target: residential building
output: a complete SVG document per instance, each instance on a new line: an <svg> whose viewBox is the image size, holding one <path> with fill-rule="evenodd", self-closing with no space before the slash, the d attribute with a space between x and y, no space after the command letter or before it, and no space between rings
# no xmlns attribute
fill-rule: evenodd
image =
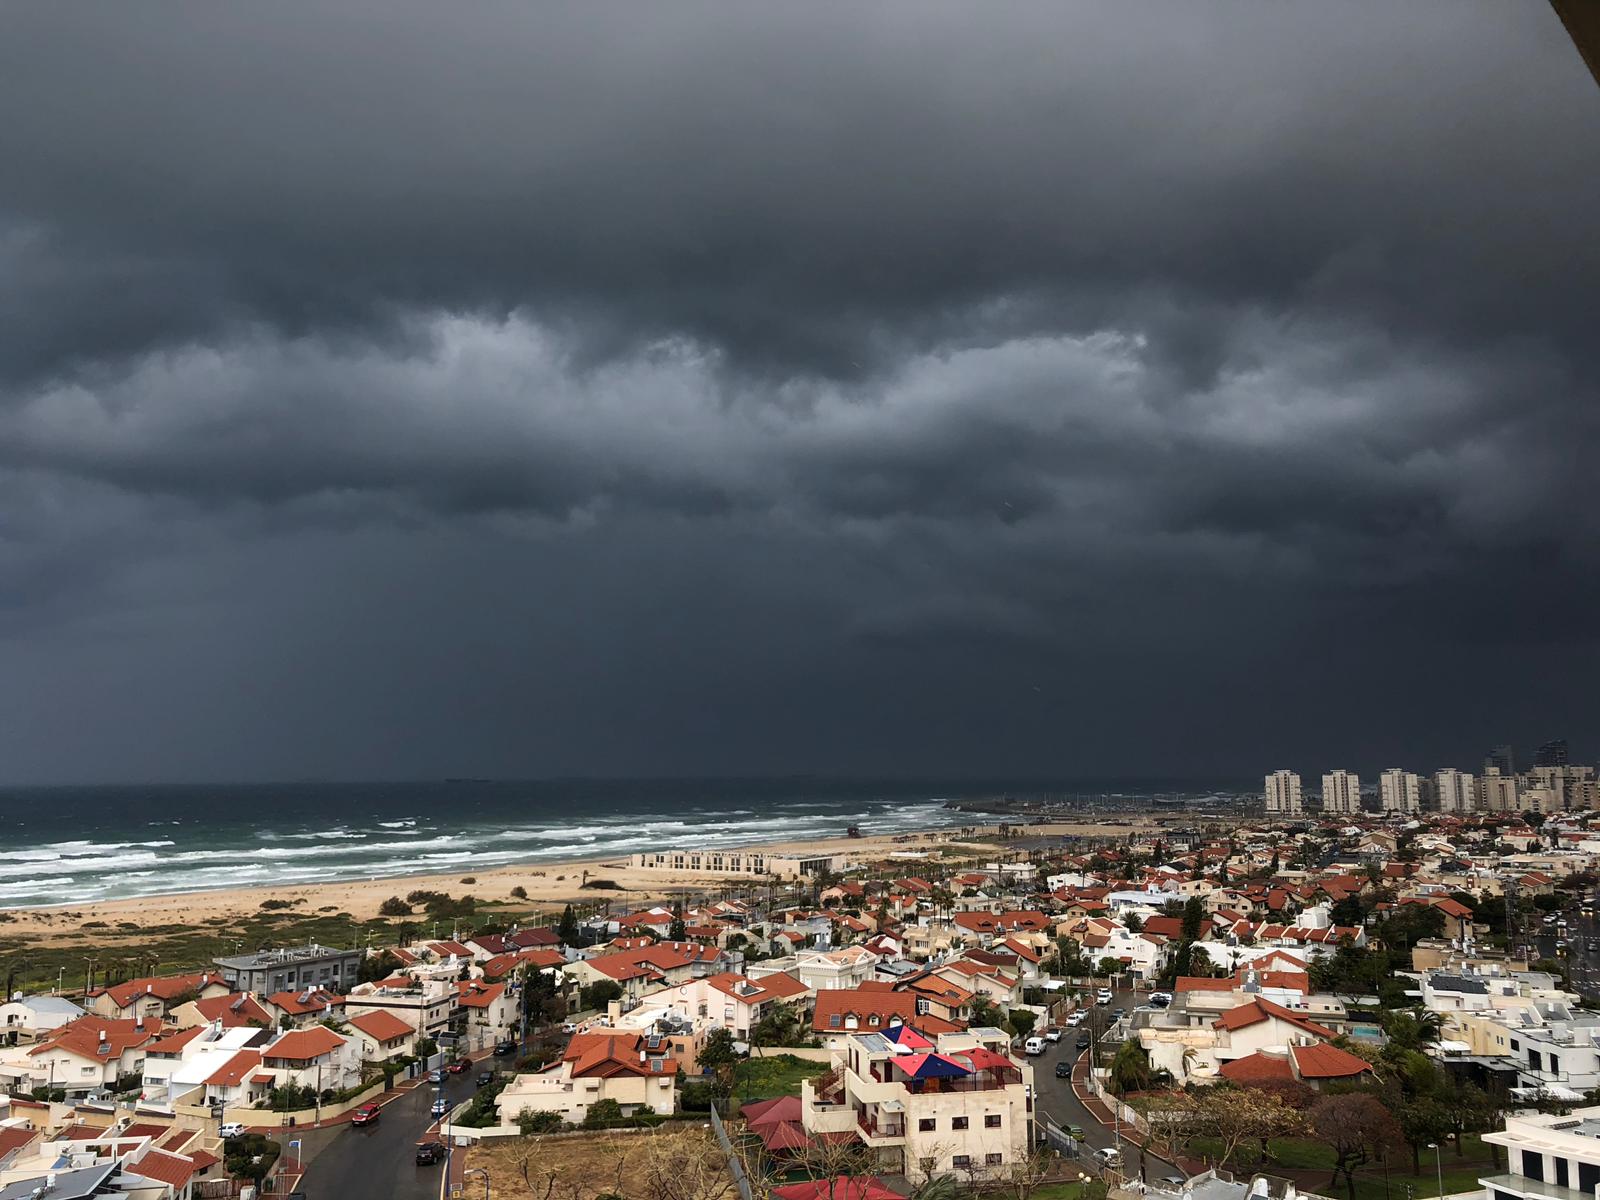
<svg viewBox="0 0 1600 1200"><path fill-rule="evenodd" d="M676 1095L674 1085L678 1062L669 1051L670 1043L660 1038L652 1050L649 1034L612 1032L574 1034L560 1063L544 1072L517 1075L495 1100L502 1124L513 1124L522 1113L554 1112L570 1123L581 1123L592 1105L604 1100L616 1100L625 1115L648 1111L666 1115L675 1111Z"/></svg>
<svg viewBox="0 0 1600 1200"><path fill-rule="evenodd" d="M697 1024L706 1023L727 1027L737 1039L747 1040L755 1027L778 1004L792 1004L804 1015L813 991L791 974L777 972L769 974L747 977L732 973L724 973L692 981L656 994L670 1001L672 1006Z"/></svg>
<svg viewBox="0 0 1600 1200"><path fill-rule="evenodd" d="M1503 776L1515 776L1517 772L1516 767L1514 749L1509 745L1502 745L1489 752L1484 761L1484 771L1486 775L1491 769Z"/></svg>
<svg viewBox="0 0 1600 1200"><path fill-rule="evenodd" d="M17 996L0 1004L0 1044L16 1045L22 1042L38 1040L61 1026L85 1015L84 1010L64 997L53 995Z"/></svg>
<svg viewBox="0 0 1600 1200"><path fill-rule="evenodd" d="M69 1098L116 1088L121 1080L142 1075L146 1046L157 1040L163 1029L156 1021L113 1019L90 1014L54 1029L46 1040L27 1049L29 1088L42 1086L65 1090Z"/></svg>
<svg viewBox="0 0 1600 1200"><path fill-rule="evenodd" d="M456 1007L456 990L453 982L432 980L419 983L403 977L395 977L388 980L357 985L345 998L344 1005L347 1020L370 1011L388 1011L425 1036L436 1036L447 1029Z"/></svg>
<svg viewBox="0 0 1600 1200"><path fill-rule="evenodd" d="M828 1049L844 1049L852 1035L861 1032L881 1032L905 1024L914 1024L927 1035L959 1031L961 1027L958 1023L919 1012L919 997L911 992L889 990L894 985L875 983L855 990L836 989L817 993L812 1019L812 1031Z"/></svg>
<svg viewBox="0 0 1600 1200"><path fill-rule="evenodd" d="M799 879L839 873L849 865L843 854L779 855L757 851L726 849L676 849L632 854L629 865L634 869L665 870L681 873L726 876L768 876L787 879Z"/></svg>
<svg viewBox="0 0 1600 1200"><path fill-rule="evenodd" d="M1008 1035L993 1029L928 1037L902 1026L887 1033L860 1033L849 1036L834 1057L834 1071L801 1084L802 1127L813 1139L852 1134L867 1148L879 1173L1000 1177L1028 1155L1033 1114L1032 1067L1010 1058Z"/></svg>
<svg viewBox="0 0 1600 1200"><path fill-rule="evenodd" d="M1476 811L1478 807L1476 780L1472 774L1453 768L1442 768L1435 773L1434 779L1438 811L1445 813L1466 813Z"/></svg>
<svg viewBox="0 0 1600 1200"><path fill-rule="evenodd" d="M326 1089L338 1090L354 1086L361 1081L362 1046L356 1039L344 1037L323 1025L283 1033L261 1050L262 1063L266 1069L276 1074L278 1085L290 1083L320 1091Z"/></svg>
<svg viewBox="0 0 1600 1200"><path fill-rule="evenodd" d="M1486 1200L1551 1200L1555 1197L1586 1197L1595 1195L1600 1187L1600 1107L1578 1107L1565 1114L1531 1113L1507 1116L1503 1130L1481 1134L1483 1141L1507 1149L1507 1172L1481 1177Z"/></svg>
<svg viewBox="0 0 1600 1200"><path fill-rule="evenodd" d="M352 986L357 979L362 952L358 949L345 950L310 944L305 946L262 951L254 954L218 957L213 960L229 990L253 992L266 995L286 991L296 991L318 987L337 992Z"/></svg>
<svg viewBox="0 0 1600 1200"><path fill-rule="evenodd" d="M788 973L809 989L818 991L839 988L854 988L873 977L879 958L877 954L861 946L848 946L830 950L798 950L795 955L750 964L746 972L752 980L759 980L770 974Z"/></svg>
<svg viewBox="0 0 1600 1200"><path fill-rule="evenodd" d="M412 1053L419 1036L416 1028L393 1013L382 1009L372 1009L350 1018L345 1025L349 1033L358 1042L363 1061L380 1062Z"/></svg>
<svg viewBox="0 0 1600 1200"><path fill-rule="evenodd" d="M1511 812L1520 811L1517 780L1514 775L1502 773L1496 766L1486 765L1480 784L1481 802L1482 809L1489 812Z"/></svg>
<svg viewBox="0 0 1600 1200"><path fill-rule="evenodd" d="M505 983L487 984L474 979L455 983L457 1013L465 1015L464 1050L479 1050L488 1048L500 1041L513 1036L520 1027L520 989Z"/></svg>
<svg viewBox="0 0 1600 1200"><path fill-rule="evenodd" d="M1380 779L1380 807L1385 812L1416 813L1421 811L1421 780L1417 774L1398 768L1392 768L1382 772Z"/></svg>
<svg viewBox="0 0 1600 1200"><path fill-rule="evenodd" d="M1332 814L1353 814L1362 812L1359 777L1355 773L1340 769L1322 775L1322 812Z"/></svg>
<svg viewBox="0 0 1600 1200"><path fill-rule="evenodd" d="M85 1008L92 1013L116 1019L145 1019L160 1022L171 1010L189 999L224 993L230 989L215 971L172 976L140 978L93 990L85 995Z"/></svg>
<svg viewBox="0 0 1600 1200"><path fill-rule="evenodd" d="M1298 773L1283 768L1266 776L1264 785L1266 810L1269 815L1300 815L1304 810L1301 778Z"/></svg>
<svg viewBox="0 0 1600 1200"><path fill-rule="evenodd" d="M1542 744L1536 750L1534 762L1535 767L1566 767L1569 763L1568 741L1564 738L1552 740Z"/></svg>

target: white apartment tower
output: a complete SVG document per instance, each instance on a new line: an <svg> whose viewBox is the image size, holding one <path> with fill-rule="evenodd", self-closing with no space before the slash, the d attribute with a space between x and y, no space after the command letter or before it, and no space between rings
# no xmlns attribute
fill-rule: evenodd
<svg viewBox="0 0 1600 1200"><path fill-rule="evenodd" d="M1298 773L1288 770L1278 770L1266 776L1264 785L1267 814L1300 815L1303 811L1302 783Z"/></svg>
<svg viewBox="0 0 1600 1200"><path fill-rule="evenodd" d="M1476 811L1478 804L1476 781L1473 775L1454 768L1444 768L1437 771L1434 778L1439 811L1447 813L1462 813Z"/></svg>
<svg viewBox="0 0 1600 1200"><path fill-rule="evenodd" d="M1359 813L1361 809L1360 786L1359 778L1355 773L1342 770L1335 770L1322 776L1322 809L1324 813Z"/></svg>
<svg viewBox="0 0 1600 1200"><path fill-rule="evenodd" d="M1395 812L1414 813L1421 810L1421 779L1417 774L1397 768L1384 770L1380 777L1380 795L1381 807L1384 812Z"/></svg>
<svg viewBox="0 0 1600 1200"><path fill-rule="evenodd" d="M1511 812L1519 810L1517 779L1514 775L1502 775L1498 767L1490 766L1485 769L1481 782L1482 807L1489 812Z"/></svg>

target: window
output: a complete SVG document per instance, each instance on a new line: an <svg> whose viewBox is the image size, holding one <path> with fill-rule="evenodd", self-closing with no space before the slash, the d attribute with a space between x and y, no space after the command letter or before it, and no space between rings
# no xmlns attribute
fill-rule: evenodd
<svg viewBox="0 0 1600 1200"><path fill-rule="evenodd" d="M986 1114L984 1120L986 1128L999 1128L1002 1123L1002 1118L1000 1114Z"/></svg>
<svg viewBox="0 0 1600 1200"><path fill-rule="evenodd" d="M954 1130L965 1130L968 1128L969 1118L965 1116L952 1117L951 1128Z"/></svg>
<svg viewBox="0 0 1600 1200"><path fill-rule="evenodd" d="M834 1014L830 1016L829 1021L830 1028L840 1028L842 1024L842 1016L839 1014Z"/></svg>
<svg viewBox="0 0 1600 1200"><path fill-rule="evenodd" d="M869 1019L869 1026L876 1027L880 1025L880 1018L878 1014L872 1014Z"/></svg>
<svg viewBox="0 0 1600 1200"><path fill-rule="evenodd" d="M952 1157L952 1166L956 1168L965 1168L971 1165L971 1159L970 1155L964 1154L957 1154Z"/></svg>
<svg viewBox="0 0 1600 1200"><path fill-rule="evenodd" d="M985 1155L985 1164L988 1166L997 1166L1003 1164L1003 1154L999 1153L989 1153Z"/></svg>
<svg viewBox="0 0 1600 1200"><path fill-rule="evenodd" d="M919 1132L930 1132L936 1130L937 1124L935 1118L920 1118L918 1124Z"/></svg>

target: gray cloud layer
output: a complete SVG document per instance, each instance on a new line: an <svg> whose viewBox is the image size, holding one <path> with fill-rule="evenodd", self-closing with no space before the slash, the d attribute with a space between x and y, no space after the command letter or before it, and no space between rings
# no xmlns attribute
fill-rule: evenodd
<svg viewBox="0 0 1600 1200"><path fill-rule="evenodd" d="M11 9L0 48L0 162L0 759L23 777L740 770L1247 773L1296 755L1430 764L1487 740L1591 736L1597 512L1591 501L1600 288L1600 96L1547 10L1449 3L1008 7L977 22L967 6L655 7L151 6L135 21L69 5Z"/></svg>

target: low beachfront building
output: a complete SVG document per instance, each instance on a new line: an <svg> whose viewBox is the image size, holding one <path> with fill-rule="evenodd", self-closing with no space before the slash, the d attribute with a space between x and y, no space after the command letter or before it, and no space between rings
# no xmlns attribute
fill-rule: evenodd
<svg viewBox="0 0 1600 1200"><path fill-rule="evenodd" d="M355 983L363 953L360 949L345 950L313 944L269 950L253 954L219 957L214 959L227 990L248 991L263 995L270 995L278 992L319 987L337 992Z"/></svg>
<svg viewBox="0 0 1600 1200"><path fill-rule="evenodd" d="M677 849L632 854L628 863L633 869L671 871L678 874L724 876L768 876L786 879L812 878L820 875L841 873L850 865L846 855L834 853L809 855L776 855L759 851L727 849Z"/></svg>
<svg viewBox="0 0 1600 1200"><path fill-rule="evenodd" d="M676 1110L675 1078L678 1064L663 1041L653 1052L646 1034L612 1032L574 1034L561 1061L545 1072L517 1075L495 1099L502 1125L514 1124L523 1113L553 1112L569 1123L581 1123L591 1106L605 1100L615 1100L626 1116L647 1111L668 1115Z"/></svg>
<svg viewBox="0 0 1600 1200"><path fill-rule="evenodd" d="M802 1123L806 1133L816 1139L851 1133L871 1152L879 1173L937 1176L1000 1177L1027 1156L1033 1116L1032 1067L1009 1057L1009 1036L994 1028L942 1034L933 1040L904 1024L886 1033L851 1034L834 1057L833 1068L823 1076L802 1082Z"/></svg>

